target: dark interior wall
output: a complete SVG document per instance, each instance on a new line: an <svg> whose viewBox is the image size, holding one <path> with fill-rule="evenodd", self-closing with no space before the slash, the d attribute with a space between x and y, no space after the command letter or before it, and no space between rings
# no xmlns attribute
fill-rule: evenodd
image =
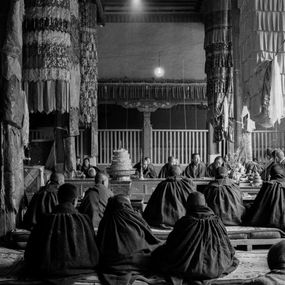
<svg viewBox="0 0 285 285"><path fill-rule="evenodd" d="M184 110L184 105L179 105L169 109L160 109L151 114L151 122L154 129L185 129L185 118L186 120L186 129L206 129L206 118L207 112L206 110L194 105L186 105ZM100 103L99 108L99 122L98 120L99 129L142 129L143 125L143 113L142 113L135 109L126 109L120 106L116 105L101 105Z"/></svg>
<svg viewBox="0 0 285 285"><path fill-rule="evenodd" d="M144 79L154 77L153 72L154 68L158 66L158 54L161 53L161 65L165 70L165 79L191 79L200 80L205 78L204 68L205 60L205 56L203 47L204 35L204 25L201 23L107 23L104 28L99 29L98 36L99 78L131 78Z"/></svg>

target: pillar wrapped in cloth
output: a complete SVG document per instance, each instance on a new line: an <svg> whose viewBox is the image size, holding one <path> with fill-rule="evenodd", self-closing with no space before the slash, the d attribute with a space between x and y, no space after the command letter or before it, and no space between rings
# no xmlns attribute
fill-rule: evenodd
<svg viewBox="0 0 285 285"><path fill-rule="evenodd" d="M222 140L225 138L229 140L233 139L233 101L233 69L232 46L232 31L230 14L231 12L231 0L218 0L214 1L210 0L206 0L204 5L205 7L205 36L204 47L206 54L206 58L205 71L207 75L207 92L209 111L209 120L213 126L214 130L214 141L217 142Z"/></svg>

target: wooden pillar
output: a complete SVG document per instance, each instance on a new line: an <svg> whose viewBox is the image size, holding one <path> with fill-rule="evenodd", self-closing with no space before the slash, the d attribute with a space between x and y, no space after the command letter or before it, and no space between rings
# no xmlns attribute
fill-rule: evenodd
<svg viewBox="0 0 285 285"><path fill-rule="evenodd" d="M91 152L90 163L93 165L97 165L98 147L98 131L97 122L92 122L91 127Z"/></svg>
<svg viewBox="0 0 285 285"><path fill-rule="evenodd" d="M233 67L234 68L233 73L233 84L234 88L233 92L234 98L234 115L235 119L234 130L234 150L236 151L240 145L242 141L242 119L241 115L242 113L243 101L241 89L240 84L240 59L239 40L239 36L240 30L239 32L240 11L238 7L238 0L232 0L232 30L233 58L234 62Z"/></svg>
<svg viewBox="0 0 285 285"><path fill-rule="evenodd" d="M214 157L215 157L219 154L218 143L215 143L214 140L214 129L211 123L208 123L208 163L212 162Z"/></svg>
<svg viewBox="0 0 285 285"><path fill-rule="evenodd" d="M151 112L149 111L144 111L143 114L144 118L143 125L143 157L151 157L152 153L152 133L151 116Z"/></svg>
<svg viewBox="0 0 285 285"><path fill-rule="evenodd" d="M63 114L59 111L57 111L56 114L55 125L55 129L54 133L55 137L54 139L55 143L55 170L58 172L64 173L65 152L64 147L64 138L67 134L67 129L64 129L64 121Z"/></svg>

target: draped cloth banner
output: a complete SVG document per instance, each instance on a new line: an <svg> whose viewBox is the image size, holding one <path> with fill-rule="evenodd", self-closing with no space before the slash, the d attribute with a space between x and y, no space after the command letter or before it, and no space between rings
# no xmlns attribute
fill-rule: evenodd
<svg viewBox="0 0 285 285"><path fill-rule="evenodd" d="M284 44L285 36L284 30L285 20L285 0L274 1L270 0L240 0L239 6L240 10L240 42L241 64L241 71L243 92L248 102L248 107L253 120L264 127L272 127L276 118L274 115L272 120L272 106L278 107L275 111L282 112L284 117L285 105L285 48ZM283 106L282 111L276 104L272 104L273 94L280 98L280 88L281 86L283 100L279 100ZM280 76L277 75L275 71L280 68ZM274 80L274 88L272 85L272 80ZM278 118L283 117L279 113ZM276 76L272 76L273 72Z"/></svg>
<svg viewBox="0 0 285 285"><path fill-rule="evenodd" d="M91 0L79 0L80 26L80 70L81 74L80 97L80 122L85 125L95 124L97 130L97 93L98 85L97 81L98 77L98 71L97 67L98 63L97 48L97 7L95 2Z"/></svg>
<svg viewBox="0 0 285 285"><path fill-rule="evenodd" d="M70 50L71 46L70 31L71 14L70 5L71 0L25 0L26 14L24 24L23 71L24 87L28 97L29 108L30 112L44 112L49 113L55 111L68 112L70 107L70 64L71 58Z"/></svg>
<svg viewBox="0 0 285 285"><path fill-rule="evenodd" d="M206 59L205 70L207 77L207 93L209 110L208 117L210 122L213 126L214 130L214 141L218 142L224 139L232 140L233 129L232 119L233 121L233 67L232 44L231 10L231 0L206 0L204 4L205 8L205 36L204 47L206 54Z"/></svg>

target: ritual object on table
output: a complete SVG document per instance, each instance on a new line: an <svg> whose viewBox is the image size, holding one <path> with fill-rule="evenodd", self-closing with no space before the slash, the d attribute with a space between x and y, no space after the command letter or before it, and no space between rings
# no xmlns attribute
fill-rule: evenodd
<svg viewBox="0 0 285 285"><path fill-rule="evenodd" d="M107 170L112 179L122 181L129 181L130 179L130 175L134 174L136 172L135 171L132 167L130 156L127 150L123 149L118 149L120 150L114 150L113 152L113 156L112 160L111 165Z"/></svg>
<svg viewBox="0 0 285 285"><path fill-rule="evenodd" d="M253 186L261 186L263 182L263 181L260 176L258 172L257 171L254 175L253 180L252 182Z"/></svg>

